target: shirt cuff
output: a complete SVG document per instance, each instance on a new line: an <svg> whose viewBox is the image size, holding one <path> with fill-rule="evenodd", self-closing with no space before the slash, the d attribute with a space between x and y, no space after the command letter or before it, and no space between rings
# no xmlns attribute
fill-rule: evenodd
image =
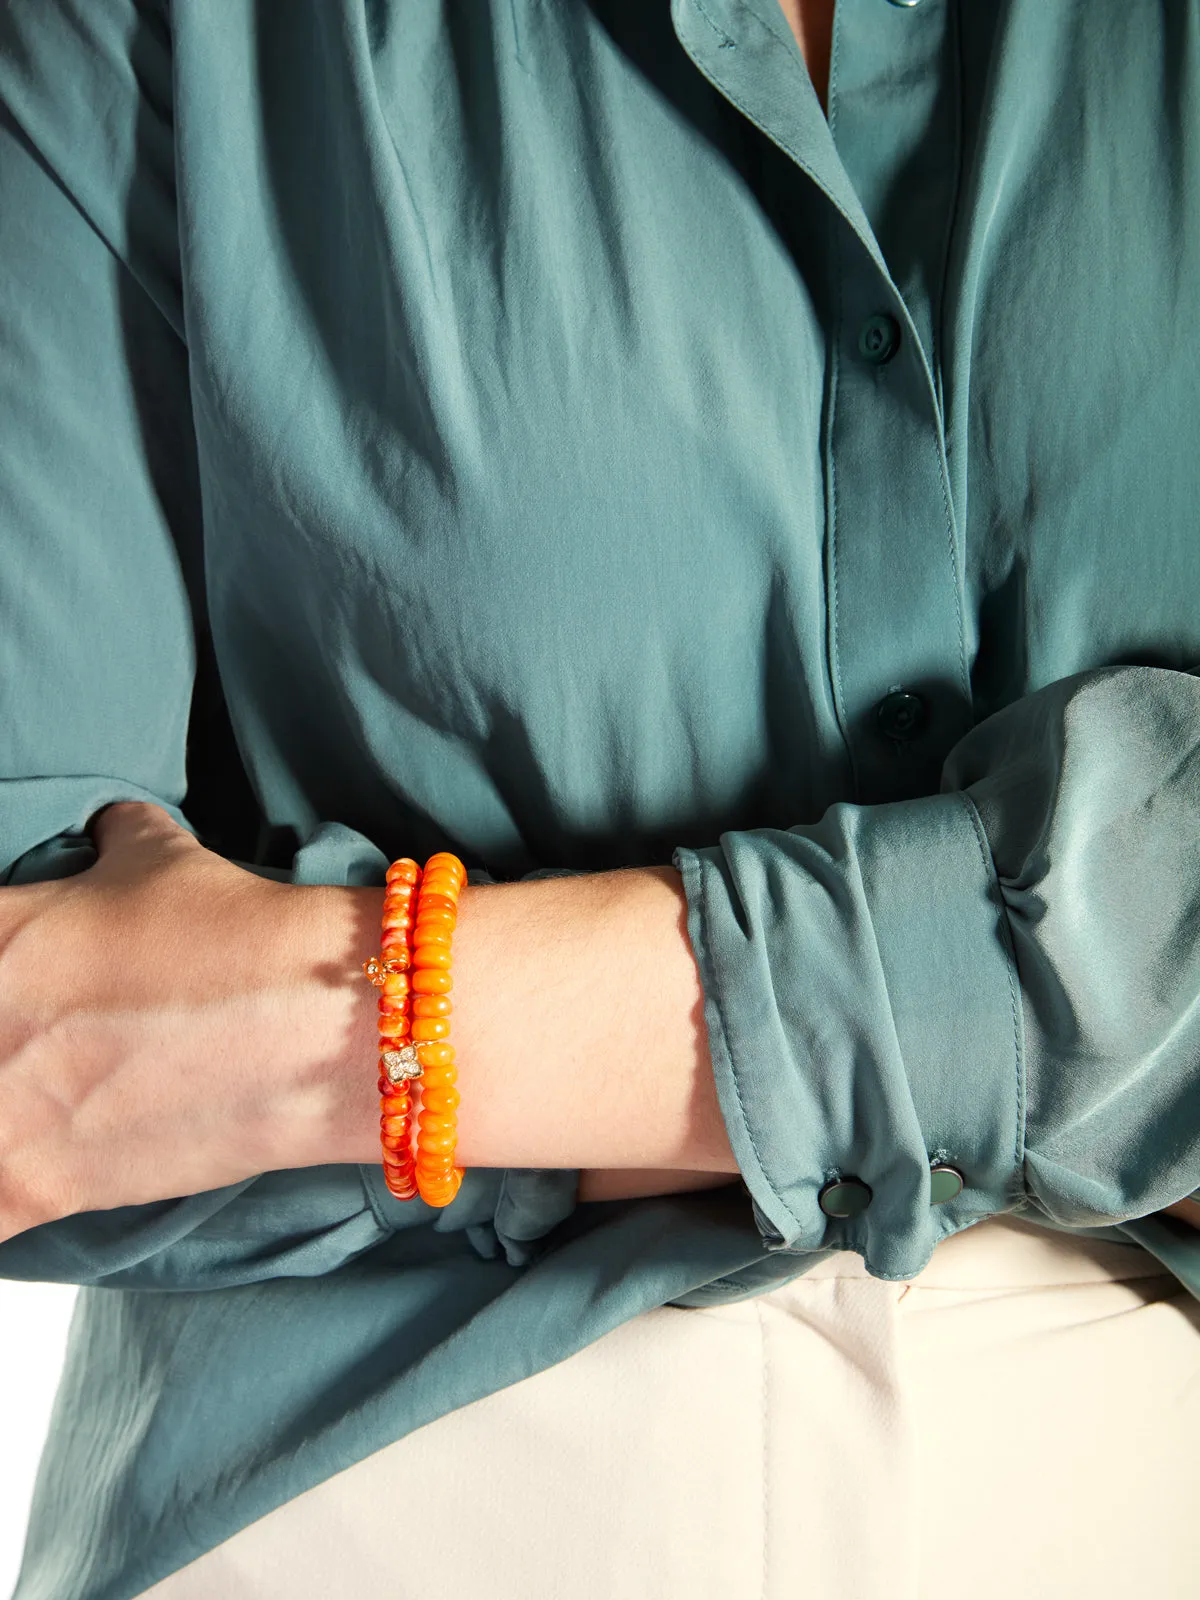
<svg viewBox="0 0 1200 1600"><path fill-rule="evenodd" d="M728 1135L767 1251L855 1250L875 1278L912 1278L926 1265L938 1240L972 1222L1022 1203L1024 1105L1022 1019L1012 943L996 873L976 809L968 797L958 792L869 807L837 803L813 826L724 833L717 846L673 852L687 901L687 927L704 990L704 1011L715 1081ZM818 1199L825 1185L852 1177L871 1191L865 1209L853 1216L829 1216ZM930 1168L952 1165L964 1183L956 1198L935 1204Z"/></svg>

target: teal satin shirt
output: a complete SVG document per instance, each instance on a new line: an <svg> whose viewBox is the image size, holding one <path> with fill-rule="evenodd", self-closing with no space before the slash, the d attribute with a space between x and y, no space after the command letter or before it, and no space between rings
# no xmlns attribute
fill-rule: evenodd
<svg viewBox="0 0 1200 1600"><path fill-rule="evenodd" d="M270 1173L207 1194L67 1218L0 1245L0 1274L82 1284L16 1600L125 1600L290 1498L434 1418L560 1361L649 1307L720 1304L765 1290L848 1248L879 1278L913 1277L943 1237L999 1212L1148 1249L1200 1297L1200 1234L1154 1213L1200 1184L1200 5L838 0L827 121L775 0L6 0L0 18L0 873L13 884L73 873L92 861L88 819L114 799L155 799L225 855L298 882L379 884L389 858L455 850L476 882L674 862L682 874L718 1093L742 1182L686 1196L577 1204L575 1171L472 1170L447 1209L391 1199L374 1164Z"/></svg>

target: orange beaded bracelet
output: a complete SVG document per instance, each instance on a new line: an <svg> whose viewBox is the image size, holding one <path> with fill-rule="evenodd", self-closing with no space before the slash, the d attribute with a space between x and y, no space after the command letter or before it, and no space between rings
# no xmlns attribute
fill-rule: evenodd
<svg viewBox="0 0 1200 1600"><path fill-rule="evenodd" d="M467 875L462 861L446 851L429 857L423 872L411 858L399 858L387 870L379 956L363 962L363 971L378 989L381 1115L384 1178L391 1193L401 1200L421 1196L427 1204L443 1207L455 1199L464 1171L455 1165L457 1089L453 1047L449 1044L452 934L457 918L457 901ZM415 1159L412 1148L411 1082L421 1082L421 1103Z"/></svg>

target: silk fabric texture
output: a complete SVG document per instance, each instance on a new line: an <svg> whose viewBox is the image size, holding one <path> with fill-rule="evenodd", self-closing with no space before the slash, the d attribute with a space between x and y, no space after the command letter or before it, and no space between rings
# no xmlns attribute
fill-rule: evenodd
<svg viewBox="0 0 1200 1600"><path fill-rule="evenodd" d="M881 1283L911 1281L950 1234L1002 1214L1082 1238L1135 1241L1200 1295L1200 1237L1154 1212L1200 1186L1200 764L1200 454L1194 449L1200 255L1198 7L839 0L827 121L774 0L324 4L324 0L10 0L0 14L0 527L0 871L11 884L70 874L92 861L87 820L110 800L154 799L230 858L299 883L380 883L389 858L453 849L478 883L673 861L682 876L717 1088L741 1181L713 1193L578 1205L575 1171L474 1170L443 1212L390 1199L375 1164L268 1173L208 1194L59 1220L0 1245L0 1273L82 1285L15 1600L125 1600L324 1479L433 1420L564 1360L649 1309L736 1304L848 1251ZM871 1187L860 1215L828 1217L817 1195L839 1176ZM931 1205L931 1162L963 1173L958 1197Z"/></svg>

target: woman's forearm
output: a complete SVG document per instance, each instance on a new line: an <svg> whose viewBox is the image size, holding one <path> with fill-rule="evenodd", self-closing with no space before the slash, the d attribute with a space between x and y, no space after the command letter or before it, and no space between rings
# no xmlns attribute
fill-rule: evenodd
<svg viewBox="0 0 1200 1600"><path fill-rule="evenodd" d="M461 1166L581 1167L580 1201L617 1199L721 1186L738 1179L717 1101L702 1011L702 990L686 929L686 904L677 872L664 866L463 889L454 940L452 1032L460 1093L457 1160ZM306 1112L291 1124L292 1154L281 1151L279 1165L379 1160L374 991L357 976L357 962L375 947L382 890L311 890L313 967L324 972L323 1037L343 1044L329 1055L328 1068L305 1091ZM1165 1213L1200 1228L1200 1207L1183 1201ZM347 951L350 981L330 989L337 950Z"/></svg>
<svg viewBox="0 0 1200 1600"><path fill-rule="evenodd" d="M360 965L378 946L382 889L282 885L214 856L154 803L126 802L106 807L91 823L98 861L75 878L0 889L0 1239L58 1217L198 1193L272 1170L379 1159L375 996ZM716 1097L703 1014L703 994L686 929L686 901L675 869L662 866L463 889L455 933L451 1021L460 1092L457 1159L463 1167L556 1167L581 1170L580 1200L614 1199L724 1185L739 1178ZM1168 1213L1196 1226L1200 1208L1180 1204Z"/></svg>
<svg viewBox="0 0 1200 1600"><path fill-rule="evenodd" d="M615 1198L614 1189L647 1182L664 1185L639 1192L668 1192L662 1174L678 1174L679 1189L734 1181L737 1171L717 1101L702 1011L703 995L686 928L686 904L678 873L666 866L463 889L453 943L451 1041L455 1048L459 1093L457 1162L464 1167L551 1167L592 1169L605 1175L585 1178L580 1198ZM362 978L334 994L326 990L324 1033L336 1033L330 1006L340 1007L344 1048L330 1065L326 1110L334 1122L326 1129L310 1117L305 1138L324 1138L324 1161L373 1161L379 1157L374 993ZM342 931L313 929L326 954L312 965L329 971L329 951L364 942L360 960L374 949L382 891L355 889L341 907Z"/></svg>

